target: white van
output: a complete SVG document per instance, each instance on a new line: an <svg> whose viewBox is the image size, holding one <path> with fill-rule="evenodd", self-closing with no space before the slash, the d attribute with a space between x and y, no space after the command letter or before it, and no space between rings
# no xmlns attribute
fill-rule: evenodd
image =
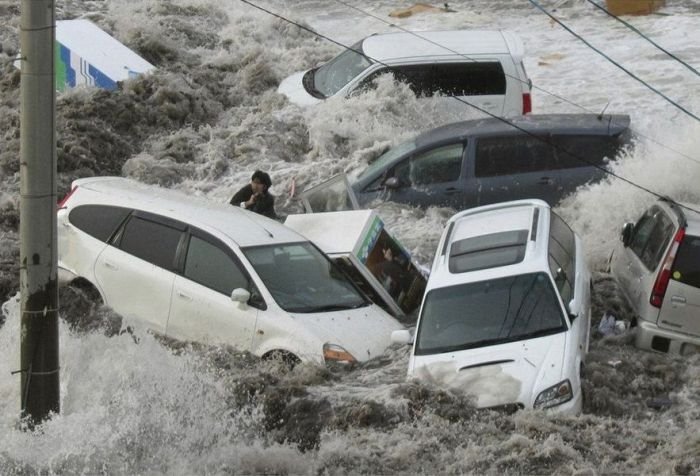
<svg viewBox="0 0 700 476"><path fill-rule="evenodd" d="M360 41L328 62L316 68L294 74L282 81L278 90L296 104L310 105L331 97L346 97L373 87L373 81L382 74L391 73L398 79L408 83L417 96L430 97L435 95L454 96L498 116L516 116L531 112L531 83L523 66L524 46L519 37L508 31L455 30L457 31L403 32L372 35Z"/></svg>
<svg viewBox="0 0 700 476"><path fill-rule="evenodd" d="M421 307L409 363L408 376L458 388L475 398L478 407L492 407L552 409L563 412L578 413L582 409L581 371L588 348L590 324L590 275L585 262L581 241L563 220L555 214L545 202L538 200L522 200L479 207L458 213L449 220L440 241ZM393 332L394 343L410 343L412 337L407 329Z"/></svg>
<svg viewBox="0 0 700 476"><path fill-rule="evenodd" d="M307 239L276 221L227 204L217 203L118 177L76 179L69 194L59 205L58 217L59 282L87 289L120 314L137 320L156 333L177 339L212 344L226 344L264 358L278 356L290 362L361 362L382 354L390 343L391 331L403 328L401 324L368 299L341 269Z"/></svg>

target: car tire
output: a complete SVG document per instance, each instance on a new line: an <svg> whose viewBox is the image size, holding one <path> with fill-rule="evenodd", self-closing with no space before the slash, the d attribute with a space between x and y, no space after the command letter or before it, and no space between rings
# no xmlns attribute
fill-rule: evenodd
<svg viewBox="0 0 700 476"><path fill-rule="evenodd" d="M276 362L289 370L291 370L297 365L302 362L297 356L290 352L283 350L273 350L268 352L262 356L262 360L270 362Z"/></svg>

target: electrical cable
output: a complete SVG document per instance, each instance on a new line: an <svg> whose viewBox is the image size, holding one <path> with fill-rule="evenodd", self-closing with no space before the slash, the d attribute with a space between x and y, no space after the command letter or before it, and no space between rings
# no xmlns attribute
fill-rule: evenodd
<svg viewBox="0 0 700 476"><path fill-rule="evenodd" d="M698 76L700 76L700 72L684 61L655 42L635 27L612 13L603 6L596 3L592 0L586 0L586 1L616 20L621 23L658 49L670 57L684 66L693 73Z"/></svg>
<svg viewBox="0 0 700 476"><path fill-rule="evenodd" d="M639 82L646 87L689 116L700 122L700 118L696 115L661 92L614 60L599 49L594 46L580 35L575 32L569 27L539 4L536 0L528 0L531 4L541 11L551 19L561 26L591 49L603 57L631 77Z"/></svg>
<svg viewBox="0 0 700 476"><path fill-rule="evenodd" d="M593 167L634 187L658 198L663 198L668 200L668 197L654 191L605 168L567 150L535 133L531 132L507 119L499 116L481 107L467 101L460 97L454 96L450 97L510 126L519 131L538 140L547 144L557 150ZM382 62L368 56L361 51L356 50L352 48L296 22L281 15L271 11L248 0L239 0L239 1L288 23L296 26L347 50L353 51L371 61L381 65L392 71L392 67ZM672 201L678 206L700 214L700 211L677 202Z"/></svg>
<svg viewBox="0 0 700 476"><path fill-rule="evenodd" d="M461 57L476 62L477 60L431 40L417 32L414 32L359 8L348 3L343 0L333 0L336 2L402 31L412 35ZM564 97L558 95L522 79L508 74L504 72L505 76L527 84L533 89L535 89L575 107L592 114L603 114L591 110ZM685 158L699 165L700 165L700 160L693 158L662 143L651 137L636 132L637 135L646 139L667 150Z"/></svg>

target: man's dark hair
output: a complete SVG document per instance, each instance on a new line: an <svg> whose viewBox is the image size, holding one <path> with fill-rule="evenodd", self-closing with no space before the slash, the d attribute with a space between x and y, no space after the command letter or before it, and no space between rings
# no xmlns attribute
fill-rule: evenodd
<svg viewBox="0 0 700 476"><path fill-rule="evenodd" d="M251 182L257 180L268 188L271 187L272 184L270 176L267 173L260 170L256 170L253 174L251 178Z"/></svg>

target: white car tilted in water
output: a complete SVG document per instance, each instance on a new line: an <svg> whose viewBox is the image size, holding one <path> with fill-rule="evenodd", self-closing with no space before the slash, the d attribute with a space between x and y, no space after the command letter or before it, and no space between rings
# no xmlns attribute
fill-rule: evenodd
<svg viewBox="0 0 700 476"><path fill-rule="evenodd" d="M281 82L278 91L300 106L311 105L332 97L347 97L374 87L374 81L380 76L391 72L395 79L406 82L418 97L453 96L498 116L516 116L531 112L531 83L523 66L524 46L520 38L511 31L455 30L451 31L405 32L377 34L366 37L323 65L303 72L296 72Z"/></svg>
<svg viewBox="0 0 700 476"><path fill-rule="evenodd" d="M538 200L522 200L479 207L458 213L449 220L440 241L421 308L409 363L409 376L459 389L474 397L478 407L549 408L564 412L577 413L582 409L581 371L588 348L590 325L590 275L585 262L581 241L561 218L554 214L545 202ZM400 330L391 335L395 342L411 343L410 331Z"/></svg>
<svg viewBox="0 0 700 476"><path fill-rule="evenodd" d="M364 361L382 354L390 343L391 332L404 327L367 298L334 263L309 241L294 231L273 220L227 204L217 203L118 177L76 179L69 194L59 205L58 216L59 279L61 283L90 289L119 314L138 320L157 333L177 339L212 344L227 344L262 357L279 356L290 361L327 362L346 362Z"/></svg>

